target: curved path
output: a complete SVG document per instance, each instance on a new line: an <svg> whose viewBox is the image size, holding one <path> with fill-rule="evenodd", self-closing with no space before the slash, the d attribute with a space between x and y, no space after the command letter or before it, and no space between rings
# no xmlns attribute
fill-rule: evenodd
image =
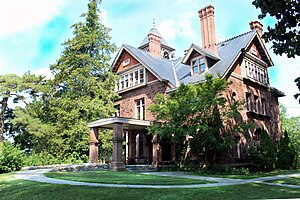
<svg viewBox="0 0 300 200"><path fill-rule="evenodd" d="M284 178L295 177L300 176L300 173L284 175L271 176L252 179L238 179L220 178L199 176L187 175L181 172L160 172L142 173L145 174L150 174L160 176L165 176L186 178L197 179L212 181L216 181L217 183L200 184L182 185L142 185L120 184L115 184L93 183L62 180L50 178L45 176L44 173L51 171L53 169L38 169L36 170L29 170L18 172L15 176L16 178L26 180L36 181L45 183L56 184L78 185L85 186L103 187L134 188L190 188L211 187L222 186L242 184L253 183L261 183L276 186L283 186L293 188L300 188L300 186L296 185L291 185L272 183L264 182L264 181L281 179Z"/></svg>

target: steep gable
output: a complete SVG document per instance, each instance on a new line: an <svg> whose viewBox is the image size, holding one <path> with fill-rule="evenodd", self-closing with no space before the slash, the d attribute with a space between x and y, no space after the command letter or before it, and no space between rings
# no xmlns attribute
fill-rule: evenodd
<svg viewBox="0 0 300 200"><path fill-rule="evenodd" d="M127 69L128 69L140 63L129 53L125 50L121 53L119 61L116 64L115 70L114 71L115 73L119 73L124 70Z"/></svg>

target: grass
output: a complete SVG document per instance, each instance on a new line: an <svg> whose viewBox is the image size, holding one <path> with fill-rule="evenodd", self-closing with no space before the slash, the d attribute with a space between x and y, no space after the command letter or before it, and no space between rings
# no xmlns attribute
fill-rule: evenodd
<svg viewBox="0 0 300 200"><path fill-rule="evenodd" d="M290 178L282 179L270 181L266 181L269 182L274 183L285 184L296 185L300 185L300 177L292 177Z"/></svg>
<svg viewBox="0 0 300 200"><path fill-rule="evenodd" d="M101 183L122 184L132 184L155 185L179 185L194 184L198 184L213 183L210 181L200 180L196 180L184 178L165 177L152 175L146 175L130 172L117 172L106 170L99 171L93 171L71 172L51 172L44 174L51 178L76 181L85 182Z"/></svg>
<svg viewBox="0 0 300 200"><path fill-rule="evenodd" d="M57 185L41 183L32 181L19 180L15 178L13 174L0 175L0 200L18 200L24 199L29 200L33 199L52 200L52 199L59 200L93 199L93 200L98 199L146 199L148 200L157 199L167 200L172 199L183 199L187 200L192 199L246 199L262 199L295 198L300 197L300 190L296 189L291 189L283 187L278 187L266 185L254 184L250 184L229 186L206 188L184 189L141 189L119 188L92 187L84 186Z"/></svg>
<svg viewBox="0 0 300 200"><path fill-rule="evenodd" d="M208 174L194 173L190 173L192 174L202 176L216 177L225 178L242 179L250 179L262 177L271 176L287 174L299 173L300 171L300 170L274 170L276 171L268 172L260 172L252 173L241 175L220 175Z"/></svg>

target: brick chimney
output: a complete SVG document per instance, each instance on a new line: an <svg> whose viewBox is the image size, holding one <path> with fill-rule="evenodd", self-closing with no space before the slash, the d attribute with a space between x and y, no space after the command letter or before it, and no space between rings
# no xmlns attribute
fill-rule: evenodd
<svg viewBox="0 0 300 200"><path fill-rule="evenodd" d="M211 5L209 5L198 11L200 19L201 28L202 38L202 47L206 49L208 49L214 53L217 53L216 38L215 34L214 15L214 7Z"/></svg>
<svg viewBox="0 0 300 200"><path fill-rule="evenodd" d="M161 56L161 37L157 34L155 34L155 33L156 29L154 28L151 29L155 29L155 30L151 30L148 35L149 47L149 54L150 52L153 56L158 57L160 58Z"/></svg>
<svg viewBox="0 0 300 200"><path fill-rule="evenodd" d="M256 30L259 36L261 37L262 36L263 28L263 24L259 21L255 20L253 21L252 21L249 23L251 30Z"/></svg>

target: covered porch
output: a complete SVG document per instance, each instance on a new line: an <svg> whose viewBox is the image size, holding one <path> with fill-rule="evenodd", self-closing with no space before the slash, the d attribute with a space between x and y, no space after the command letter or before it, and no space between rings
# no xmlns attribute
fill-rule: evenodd
<svg viewBox="0 0 300 200"><path fill-rule="evenodd" d="M106 118L95 121L88 124L90 129L89 156L89 163L98 163L98 133L99 129L113 129L113 136L112 140L113 144L112 155L112 161L111 165L114 170L125 170L125 164L152 164L152 166L157 167L162 160L162 147L158 140L157 135L151 135L147 134L147 129L150 125L150 121L127 118L118 117ZM175 156L175 148L170 148L172 149L168 149L170 157Z"/></svg>

